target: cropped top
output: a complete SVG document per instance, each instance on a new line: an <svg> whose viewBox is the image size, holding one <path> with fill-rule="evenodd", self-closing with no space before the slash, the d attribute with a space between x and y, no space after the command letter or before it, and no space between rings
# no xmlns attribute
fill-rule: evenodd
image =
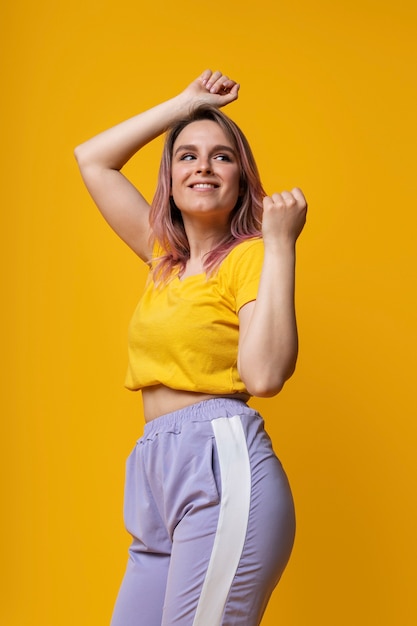
<svg viewBox="0 0 417 626"><path fill-rule="evenodd" d="M256 299L263 260L263 241L259 238L252 238L236 245L223 260L217 270L210 276L203 273L182 278L175 274L167 283L155 285L151 274L129 325L128 340L128 369L124 386L131 390L138 390L148 386L162 384L174 389L213 394L229 394L247 392L237 370L237 359L239 335L239 325L238 312L243 305Z"/></svg>

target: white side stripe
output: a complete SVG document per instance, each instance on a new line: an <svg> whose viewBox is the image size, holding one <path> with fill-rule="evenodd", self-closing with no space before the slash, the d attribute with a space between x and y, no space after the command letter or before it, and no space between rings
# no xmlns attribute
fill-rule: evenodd
<svg viewBox="0 0 417 626"><path fill-rule="evenodd" d="M244 431L239 415L227 418L220 418L212 420L212 425L217 446L220 467L222 492L218 524L212 552L202 589L194 620L192 626L220 626L227 597L241 557L246 535L250 505L251 479L249 459Z"/></svg>

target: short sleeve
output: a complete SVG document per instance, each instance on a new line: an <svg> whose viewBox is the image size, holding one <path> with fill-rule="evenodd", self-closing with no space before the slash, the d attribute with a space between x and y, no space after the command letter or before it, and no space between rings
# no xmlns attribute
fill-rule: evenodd
<svg viewBox="0 0 417 626"><path fill-rule="evenodd" d="M230 255L230 266L229 270L231 273L230 279L236 305L236 312L238 312L243 305L257 298L258 288L263 264L264 252L263 240L259 238L253 239L238 245Z"/></svg>

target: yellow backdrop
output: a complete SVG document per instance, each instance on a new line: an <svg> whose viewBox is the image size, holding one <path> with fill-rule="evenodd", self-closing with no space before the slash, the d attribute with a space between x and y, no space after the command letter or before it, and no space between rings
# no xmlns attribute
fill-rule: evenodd
<svg viewBox="0 0 417 626"><path fill-rule="evenodd" d="M140 397L123 389L127 325L144 281L144 268L101 220L81 183L72 152L74 146L99 131L179 91L206 67L220 68L242 82L241 97L227 111L248 133L268 192L300 185L310 202L308 225L299 242L297 296L301 351L297 372L277 399L253 402L264 414L276 448L290 476L298 511L298 534L292 560L263 620L264 626L411 626L416 624L416 312L416 39L417 14L415 1L360 0L226 1L216 4L166 0L141 1L75 0L71 2L10 0L1 7L2 74L1 155L3 223L2 232L2 445L1 584L0 623L10 626L97 626L107 624L125 565L128 538L121 522L124 462L142 428ZM161 144L157 141L129 166L130 174L152 198Z"/></svg>

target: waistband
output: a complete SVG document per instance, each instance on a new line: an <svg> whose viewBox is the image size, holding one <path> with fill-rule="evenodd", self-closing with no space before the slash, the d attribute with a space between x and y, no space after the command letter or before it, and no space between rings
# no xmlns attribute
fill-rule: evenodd
<svg viewBox="0 0 417 626"><path fill-rule="evenodd" d="M250 407L242 400L230 398L213 398L196 403L184 408L170 413L164 414L145 424L144 433L144 438L154 435L159 432L176 431L180 431L182 424L192 421L210 421L217 418L224 417L231 417L237 415L259 415L258 412Z"/></svg>

